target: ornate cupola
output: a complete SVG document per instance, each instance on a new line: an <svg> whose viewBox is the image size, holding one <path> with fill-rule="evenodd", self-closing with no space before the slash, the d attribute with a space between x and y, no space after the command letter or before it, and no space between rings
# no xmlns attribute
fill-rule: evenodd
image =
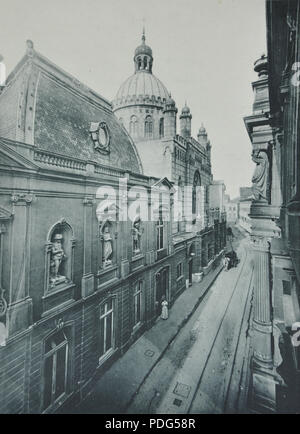
<svg viewBox="0 0 300 434"><path fill-rule="evenodd" d="M135 51L134 59L135 67L135 72L142 71L152 73L153 58L152 54L152 50L149 46L145 44L145 31L143 28L142 43L142 44L137 47Z"/></svg>
<svg viewBox="0 0 300 434"><path fill-rule="evenodd" d="M185 102L185 105L182 110L180 117L180 125L181 135L186 138L192 137L191 136L191 123L192 115L189 108Z"/></svg>

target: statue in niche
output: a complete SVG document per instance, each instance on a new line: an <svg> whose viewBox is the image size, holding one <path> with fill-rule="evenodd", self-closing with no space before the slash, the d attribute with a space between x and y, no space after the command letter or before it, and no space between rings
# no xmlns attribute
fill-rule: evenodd
<svg viewBox="0 0 300 434"><path fill-rule="evenodd" d="M141 250L141 234L142 236L141 229L141 221L139 217L134 221L133 226L133 250L135 254L140 252Z"/></svg>
<svg viewBox="0 0 300 434"><path fill-rule="evenodd" d="M268 202L267 194L268 196L269 170L269 160L266 152L262 151L253 151L252 156L252 160L256 163L256 167L252 179L253 186L252 188L255 200L259 201Z"/></svg>
<svg viewBox="0 0 300 434"><path fill-rule="evenodd" d="M107 225L104 227L103 236L103 264L104 268L112 264L112 252L113 254L112 241L111 235L109 229L109 227Z"/></svg>
<svg viewBox="0 0 300 434"><path fill-rule="evenodd" d="M63 238L62 234L56 234L53 239L51 250L50 265L50 282L53 284L58 284L63 282L67 280L66 276L63 276L59 274L60 268L62 263L66 258L62 245Z"/></svg>

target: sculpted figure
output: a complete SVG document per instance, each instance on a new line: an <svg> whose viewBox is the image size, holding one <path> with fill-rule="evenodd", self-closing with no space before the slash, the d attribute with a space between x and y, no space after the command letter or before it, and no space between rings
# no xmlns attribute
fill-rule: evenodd
<svg viewBox="0 0 300 434"><path fill-rule="evenodd" d="M62 243L63 237L61 234L56 234L54 237L51 250L50 269L50 279L51 283L59 283L66 278L64 277L66 276L61 276L59 275L59 271L62 261L66 259L66 256L62 247Z"/></svg>
<svg viewBox="0 0 300 434"><path fill-rule="evenodd" d="M111 260L112 255L113 251L112 246L112 240L110 232L108 226L105 226L103 234L103 261L104 267L110 265L112 261Z"/></svg>
<svg viewBox="0 0 300 434"><path fill-rule="evenodd" d="M141 233L140 226L141 222L139 217L138 219L136 219L133 225L133 249L135 253L141 252L140 251Z"/></svg>
<svg viewBox="0 0 300 434"><path fill-rule="evenodd" d="M269 170L269 161L266 152L260 151L253 151L252 156L252 160L256 163L256 167L252 179L253 187L253 192L255 200L262 201L267 201L268 182Z"/></svg>

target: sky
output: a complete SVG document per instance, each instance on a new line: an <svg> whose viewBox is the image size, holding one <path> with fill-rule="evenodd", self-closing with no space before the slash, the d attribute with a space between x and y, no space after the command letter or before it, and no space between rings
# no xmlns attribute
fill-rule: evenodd
<svg viewBox="0 0 300 434"><path fill-rule="evenodd" d="M8 74L13 69L25 53L27 39L33 40L36 50L109 100L113 100L120 86L134 71L133 56L135 48L140 44L143 25L145 25L146 43L152 47L154 60L153 73L163 82L174 98L180 112L186 101L192 112L192 133L195 138L202 122L206 128L212 145L212 167L214 178L224 180L227 192L233 198L238 195L240 186L249 186L254 168L251 158L251 144L244 125L243 117L251 114L253 101L252 82L258 79L252 65L266 50L265 0L47 0L0 0L0 52L3 56Z"/></svg>

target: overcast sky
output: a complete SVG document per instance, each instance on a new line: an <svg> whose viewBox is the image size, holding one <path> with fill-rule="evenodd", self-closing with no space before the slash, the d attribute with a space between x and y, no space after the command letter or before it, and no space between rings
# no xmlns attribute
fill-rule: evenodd
<svg viewBox="0 0 300 434"><path fill-rule="evenodd" d="M174 98L180 111L186 100L193 116L192 129L195 137L202 121L207 129L212 145L212 159L214 179L223 179L232 198L238 195L239 187L251 185L251 178L254 167L250 157L251 145L243 121L243 116L251 114L253 98L251 83L257 77L253 69L253 62L266 51L265 0L47 0L0 0L0 52L4 58L9 73L25 53L25 40L30 39L34 41L35 49L111 101L122 82L134 72L133 52L140 43L144 19L146 31L146 43L152 47L154 59L153 72L163 82Z"/></svg>

